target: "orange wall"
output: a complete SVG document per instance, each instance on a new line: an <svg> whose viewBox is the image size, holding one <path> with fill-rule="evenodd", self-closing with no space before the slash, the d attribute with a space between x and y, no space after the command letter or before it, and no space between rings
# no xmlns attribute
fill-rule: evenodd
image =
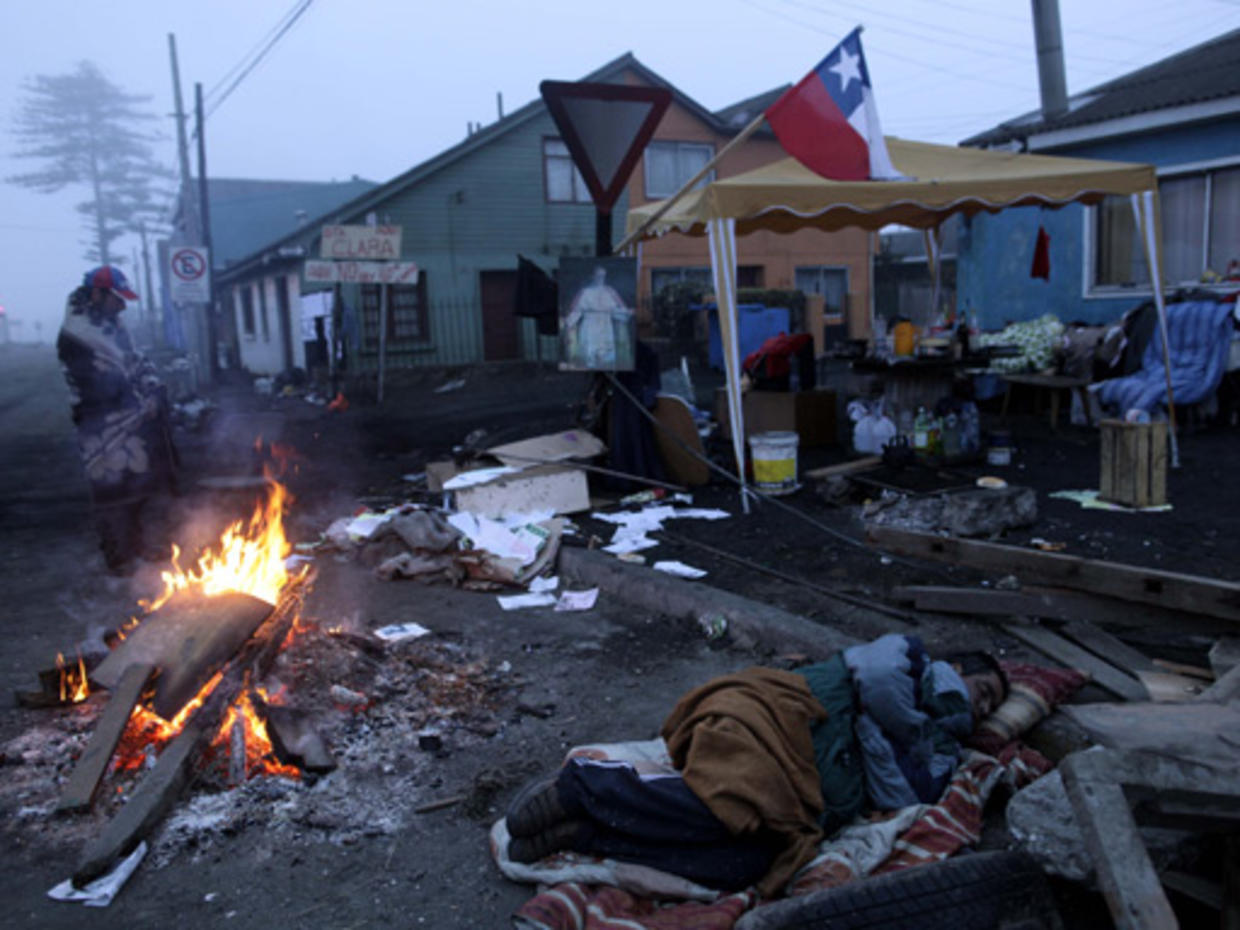
<svg viewBox="0 0 1240 930"><path fill-rule="evenodd" d="M764 266L763 286L773 288L793 288L797 266L848 267L848 288L853 300L853 313L868 318L869 293L869 234L859 228L830 232L805 229L789 234L758 232L737 238L738 264ZM650 297L650 268L676 266L710 266L707 237L690 237L675 232L658 239L648 240L642 244L639 299ZM710 143L717 153L732 138L715 132L690 111L673 100L654 134L656 140ZM716 165L716 177L732 176L786 157L786 153L772 136L751 137ZM629 204L636 206L649 202L644 189L644 156L638 162L628 187Z"/></svg>

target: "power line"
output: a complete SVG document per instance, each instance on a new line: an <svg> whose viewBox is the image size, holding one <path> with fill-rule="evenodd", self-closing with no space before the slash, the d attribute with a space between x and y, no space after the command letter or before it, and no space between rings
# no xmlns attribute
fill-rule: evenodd
<svg viewBox="0 0 1240 930"><path fill-rule="evenodd" d="M207 112L206 116L212 115L237 88L246 77L263 61L266 56L310 7L315 0L299 0L299 4L275 34L252 60L220 95Z"/></svg>
<svg viewBox="0 0 1240 930"><path fill-rule="evenodd" d="M204 102L213 103L213 99L228 82L240 71L245 67L246 63L259 53L264 45L270 41L280 29L296 12L304 0L296 0L293 4L275 24L264 35L210 88L204 93Z"/></svg>

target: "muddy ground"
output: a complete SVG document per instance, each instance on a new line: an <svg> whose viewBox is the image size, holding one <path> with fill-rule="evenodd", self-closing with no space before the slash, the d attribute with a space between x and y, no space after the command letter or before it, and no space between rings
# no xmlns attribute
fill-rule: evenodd
<svg viewBox="0 0 1240 930"><path fill-rule="evenodd" d="M556 764L566 748L579 742L652 737L670 704L693 682L774 657L707 640L696 627L606 597L589 613L501 612L493 595L376 579L370 569L343 555L321 554L316 585L305 612L306 635L281 661L276 676L317 715L341 768L313 784L261 778L236 791L221 791L208 780L188 791L128 886L107 910L89 910L48 900L44 892L67 875L114 800L87 818L55 818L48 811L98 708L37 712L9 706L0 711L0 818L5 867L0 883L0 926L210 927L502 927L532 889L501 879L487 854L486 831L523 780ZM206 536L247 508L243 495L201 490L199 478L253 473L255 438L295 450L288 482L297 497L289 523L294 541L314 541L330 522L362 505L426 497L413 476L481 428L490 444L571 426L588 383L584 377L522 366L426 373L390 393L386 404L332 414L299 398L266 398L237 385L211 393L219 408L206 429L177 434L186 465L183 495L160 523L183 541ZM123 622L157 583L158 566L148 565L126 580L107 575L97 549L68 415L68 399L50 349L0 346L6 377L0 385L0 580L6 595L6 641L0 679L5 694L31 689L38 669ZM898 628L919 632L935 650L976 644L1023 655L987 625L925 615L896 618L839 602L812 587L762 573L760 566L880 604L893 584L982 580L960 569L885 560L859 541L858 501L833 506L808 486L782 500L803 517L766 503L742 517L734 489L718 481L694 492L695 504L727 508L735 516L715 523L679 521L654 554L707 569L706 583L803 616L861 638ZM1170 476L1171 513L1114 515L1047 498L1051 490L1097 487L1097 435L1072 427L1052 436L1044 420L1018 411L1010 421L1020 446L1015 462L1000 474L1038 491L1039 522L1009 536L1016 543L1035 535L1067 544L1066 552L1237 580L1240 539L1234 469L1240 436L1234 428L1201 428L1181 438L1182 468ZM370 628L413 620L434 632L377 658L352 649L325 633L331 627ZM350 711L324 696L335 683L370 697L370 708ZM802 468L843 459L843 449L802 450ZM980 466L938 480L954 484L997 469ZM582 538L603 533L603 524L582 518ZM463 387L435 391L464 377Z"/></svg>

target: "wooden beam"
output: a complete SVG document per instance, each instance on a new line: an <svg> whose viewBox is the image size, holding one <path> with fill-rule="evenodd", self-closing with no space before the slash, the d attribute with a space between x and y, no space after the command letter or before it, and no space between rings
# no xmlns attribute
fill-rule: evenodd
<svg viewBox="0 0 1240 930"><path fill-rule="evenodd" d="M132 713L154 671L152 664L134 664L127 667L96 724L86 748L78 760L62 792L55 811L76 813L88 811L92 805L97 788Z"/></svg>
<svg viewBox="0 0 1240 930"><path fill-rule="evenodd" d="M834 476L845 476L874 469L882 464L882 456L867 456L862 458L809 470L803 473L804 478L812 480L825 480Z"/></svg>
<svg viewBox="0 0 1240 930"><path fill-rule="evenodd" d="M201 707L196 710L180 733L163 750L154 767L140 782L127 803L105 826L95 840L87 845L72 876L73 885L80 888L109 871L119 858L131 852L146 834L157 825L183 789L198 755L212 740L230 707L250 680L259 681L270 668L284 639L296 618L312 579L309 574L287 585L280 601L225 669L223 676Z"/></svg>
<svg viewBox="0 0 1240 930"><path fill-rule="evenodd" d="M879 549L900 555L956 564L994 573L1015 574L1027 581L1058 585L1137 602L1240 622L1240 584L1232 582L1074 556L880 526L870 525L867 529L868 542Z"/></svg>
<svg viewBox="0 0 1240 930"><path fill-rule="evenodd" d="M1179 926L1146 850L1122 788L1116 780L1100 777L1088 763L1089 753L1078 753L1063 761L1060 766L1064 786L1086 847L1095 866L1097 879L1117 928L1121 930L1174 930Z"/></svg>
<svg viewBox="0 0 1240 930"><path fill-rule="evenodd" d="M1062 633L1070 639L1099 657L1118 667L1131 676L1138 677L1137 672L1152 672L1158 670L1155 661L1128 645L1118 638L1104 631L1088 621L1076 620L1063 625Z"/></svg>
<svg viewBox="0 0 1240 930"><path fill-rule="evenodd" d="M1087 672L1095 683L1124 700L1133 701L1144 701L1150 698L1144 686L1137 680L1128 676L1113 666L1048 629L1035 624L1021 623L1009 623L1002 626L1005 631L1040 652L1068 667Z"/></svg>

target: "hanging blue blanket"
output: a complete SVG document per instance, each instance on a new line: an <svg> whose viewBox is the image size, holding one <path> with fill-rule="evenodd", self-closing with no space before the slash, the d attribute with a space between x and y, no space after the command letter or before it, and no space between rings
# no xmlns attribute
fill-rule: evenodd
<svg viewBox="0 0 1240 930"><path fill-rule="evenodd" d="M1217 388L1226 369L1233 330L1231 302L1194 300L1171 304L1166 307L1172 389L1176 405L1197 403L1208 398ZM1097 391L1100 402L1105 406L1115 405L1121 415L1134 408L1150 411L1167 404L1167 384L1161 330L1157 326L1143 353L1141 369L1131 375L1102 382Z"/></svg>

